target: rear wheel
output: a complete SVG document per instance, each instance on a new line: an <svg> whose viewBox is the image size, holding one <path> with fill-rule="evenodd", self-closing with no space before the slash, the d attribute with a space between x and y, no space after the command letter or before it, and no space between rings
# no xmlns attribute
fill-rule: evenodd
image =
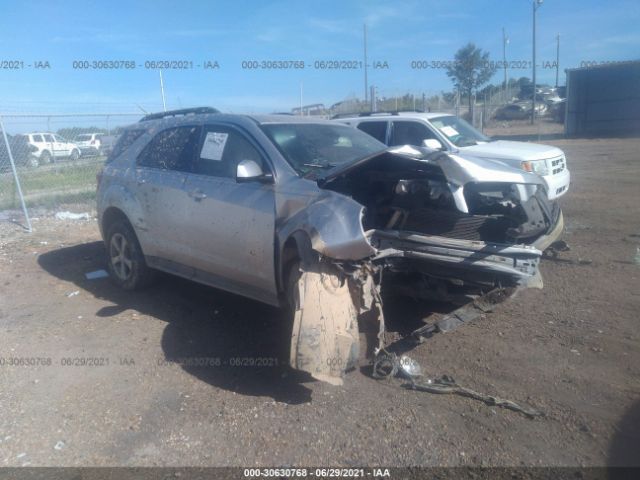
<svg viewBox="0 0 640 480"><path fill-rule="evenodd" d="M74 161L78 159L80 155L80 154L79 150L75 149L71 151L70 159Z"/></svg>
<svg viewBox="0 0 640 480"><path fill-rule="evenodd" d="M42 164L50 163L51 161L51 156L49 152L47 151L43 151L40 156L40 160Z"/></svg>
<svg viewBox="0 0 640 480"><path fill-rule="evenodd" d="M120 287L127 290L133 290L145 287L151 283L155 276L155 272L147 266L137 238L130 224L126 221L122 220L118 220L111 225L108 229L106 237L106 242L108 258L108 269L112 280Z"/></svg>

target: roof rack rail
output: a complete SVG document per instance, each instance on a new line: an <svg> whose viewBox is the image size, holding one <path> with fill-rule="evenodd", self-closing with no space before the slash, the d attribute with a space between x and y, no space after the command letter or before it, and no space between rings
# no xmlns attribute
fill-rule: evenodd
<svg viewBox="0 0 640 480"><path fill-rule="evenodd" d="M214 108L210 107L193 107L195 108L190 108L174 110L150 114L143 117L140 122L152 120L165 118L165 117L182 115L195 114L207 114L220 113L220 111Z"/></svg>
<svg viewBox="0 0 640 480"><path fill-rule="evenodd" d="M344 113L339 113L332 116L331 119L337 119L342 118L353 117L358 116L358 117L381 116L385 115L396 116L402 113L428 113L424 110L417 110L408 110L388 111L366 112Z"/></svg>

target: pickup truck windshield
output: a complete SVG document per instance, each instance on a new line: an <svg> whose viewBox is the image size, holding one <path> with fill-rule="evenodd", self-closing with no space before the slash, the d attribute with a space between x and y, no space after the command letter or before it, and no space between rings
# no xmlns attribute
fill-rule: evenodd
<svg viewBox="0 0 640 480"><path fill-rule="evenodd" d="M387 148L384 144L376 140L372 137L354 128L343 125L335 125L304 123L274 123L261 125L263 130L289 163L300 175L305 176L311 172L316 172L322 169L328 169L366 157Z"/></svg>
<svg viewBox="0 0 640 480"><path fill-rule="evenodd" d="M479 143L492 141L491 139L478 131L464 120L452 115L437 117L429 120L432 125L436 128L452 143L458 147L471 146Z"/></svg>

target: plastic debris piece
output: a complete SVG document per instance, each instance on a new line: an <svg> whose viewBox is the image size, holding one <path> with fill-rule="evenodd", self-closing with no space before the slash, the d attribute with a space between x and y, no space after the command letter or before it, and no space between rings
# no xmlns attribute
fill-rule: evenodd
<svg viewBox="0 0 640 480"><path fill-rule="evenodd" d="M85 274L86 279L91 280L99 279L108 277L108 273L105 269L101 269L95 271L89 272Z"/></svg>
<svg viewBox="0 0 640 480"><path fill-rule="evenodd" d="M79 295L79 290L77 290L72 292L71 292L67 294L67 297L71 297Z"/></svg>
<svg viewBox="0 0 640 480"><path fill-rule="evenodd" d="M74 213L67 211L64 211L55 213L55 218L61 220L89 220L90 217L89 213Z"/></svg>
<svg viewBox="0 0 640 480"><path fill-rule="evenodd" d="M59 441L55 444L54 449L57 450L61 450L65 447L65 443L61 441Z"/></svg>

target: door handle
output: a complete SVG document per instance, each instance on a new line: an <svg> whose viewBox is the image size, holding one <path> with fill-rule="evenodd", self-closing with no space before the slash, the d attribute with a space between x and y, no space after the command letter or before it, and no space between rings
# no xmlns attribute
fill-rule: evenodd
<svg viewBox="0 0 640 480"><path fill-rule="evenodd" d="M196 201L201 201L201 200L206 198L207 196L202 190L198 189L189 192L189 196L192 198Z"/></svg>

